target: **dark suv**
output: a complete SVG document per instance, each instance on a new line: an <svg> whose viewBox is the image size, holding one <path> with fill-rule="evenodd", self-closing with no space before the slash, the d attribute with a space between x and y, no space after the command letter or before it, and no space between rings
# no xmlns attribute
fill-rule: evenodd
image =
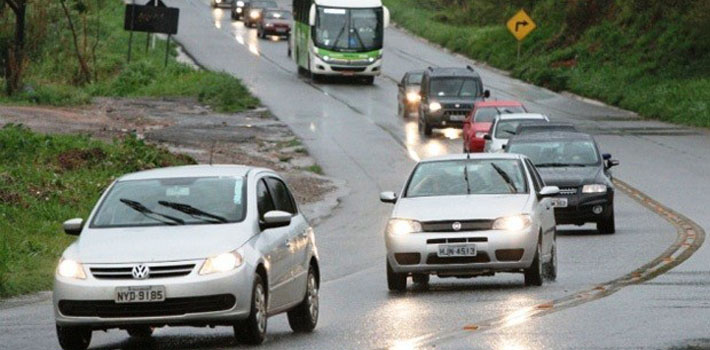
<svg viewBox="0 0 710 350"><path fill-rule="evenodd" d="M421 101L419 105L419 118L418 123L420 132L427 136L432 135L432 128L461 127L468 113L472 110L474 103L490 96L490 91L484 90L480 77L471 66L464 68L437 68L429 67L424 73L421 86Z"/></svg>

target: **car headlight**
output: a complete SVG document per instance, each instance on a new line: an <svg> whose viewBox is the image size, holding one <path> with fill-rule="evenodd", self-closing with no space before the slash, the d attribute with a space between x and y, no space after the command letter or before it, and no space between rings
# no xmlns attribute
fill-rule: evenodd
<svg viewBox="0 0 710 350"><path fill-rule="evenodd" d="M394 235L401 235L419 232L423 231L421 225L418 221L403 219L392 219L388 222L387 229L387 234Z"/></svg>
<svg viewBox="0 0 710 350"><path fill-rule="evenodd" d="M246 4L242 1L237 1L236 4L236 6L241 7L242 7Z"/></svg>
<svg viewBox="0 0 710 350"><path fill-rule="evenodd" d="M219 4L223 1L221 0L216 0L216 3Z"/></svg>
<svg viewBox="0 0 710 350"><path fill-rule="evenodd" d="M275 25L272 23L267 23L266 22L265 27L272 27Z"/></svg>
<svg viewBox="0 0 710 350"><path fill-rule="evenodd" d="M407 93L406 97L408 102L411 103L415 103L420 101L421 99L421 97L418 92L411 91Z"/></svg>
<svg viewBox="0 0 710 350"><path fill-rule="evenodd" d="M259 18L260 14L260 12L258 11L252 11L250 12L250 16L252 19L256 19Z"/></svg>
<svg viewBox="0 0 710 350"><path fill-rule="evenodd" d="M78 279L86 279L86 275L83 268L82 264L76 261L62 258L59 263L56 273L62 277Z"/></svg>
<svg viewBox="0 0 710 350"><path fill-rule="evenodd" d="M475 138L482 139L484 138L487 133L485 132L476 132L475 134Z"/></svg>
<svg viewBox="0 0 710 350"><path fill-rule="evenodd" d="M240 7L239 6L236 10L237 13L242 13L242 10L244 10Z"/></svg>
<svg viewBox="0 0 710 350"><path fill-rule="evenodd" d="M238 252L234 251L215 256L207 259L203 265L199 273L201 275L205 275L214 273L218 273L227 272L237 268L242 265L243 261L243 257Z"/></svg>
<svg viewBox="0 0 710 350"><path fill-rule="evenodd" d="M494 221L493 226L493 230L519 231L528 228L532 224L532 220L530 215L524 214L520 214L522 215L517 215L499 218Z"/></svg>
<svg viewBox="0 0 710 350"><path fill-rule="evenodd" d="M607 186L602 184L591 184L587 185L584 185L582 191L584 193L605 193L607 190Z"/></svg>
<svg viewBox="0 0 710 350"><path fill-rule="evenodd" d="M429 104L429 107L430 111L435 112L436 112L442 109L442 107L440 103L437 102L433 102Z"/></svg>

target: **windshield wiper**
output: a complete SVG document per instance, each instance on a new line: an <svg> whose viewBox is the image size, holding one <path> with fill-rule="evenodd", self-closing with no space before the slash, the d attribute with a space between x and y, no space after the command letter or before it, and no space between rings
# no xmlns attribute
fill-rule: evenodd
<svg viewBox="0 0 710 350"><path fill-rule="evenodd" d="M344 32L346 28L346 27L345 23L341 28L337 36L336 36L332 46L331 46L330 50L334 50L335 49L340 37L341 37Z"/></svg>
<svg viewBox="0 0 710 350"><path fill-rule="evenodd" d="M587 165L576 163L540 163L542 164L537 164L534 166L539 167L584 167Z"/></svg>
<svg viewBox="0 0 710 350"><path fill-rule="evenodd" d="M174 225L178 224L183 225L185 224L184 220L179 218L163 214L154 212L139 202L123 198L122 197L119 201L136 211L151 219L161 222L168 225ZM154 216L157 216L168 219L169 221L163 220Z"/></svg>
<svg viewBox="0 0 710 350"><path fill-rule="evenodd" d="M508 174L498 166L494 163L491 163L491 165L495 170L504 180L509 187L509 190L511 190L511 193L518 193L517 188Z"/></svg>
<svg viewBox="0 0 710 350"><path fill-rule="evenodd" d="M360 43L362 49L365 50L366 46L363 41L357 29L353 31L355 34L357 38Z"/></svg>
<svg viewBox="0 0 710 350"><path fill-rule="evenodd" d="M504 130L502 131L512 135L516 135L518 134L514 131L510 130Z"/></svg>
<svg viewBox="0 0 710 350"><path fill-rule="evenodd" d="M468 174L468 170L466 165L465 164L463 168L464 172L464 178L466 182L467 190L467 194L471 194L470 184Z"/></svg>
<svg viewBox="0 0 710 350"><path fill-rule="evenodd" d="M191 206L187 204L174 202L162 201L157 201L161 205L173 209L194 217L202 217L203 221L225 223L229 222L226 218L206 212L197 208ZM204 220L204 218L208 218L213 220Z"/></svg>

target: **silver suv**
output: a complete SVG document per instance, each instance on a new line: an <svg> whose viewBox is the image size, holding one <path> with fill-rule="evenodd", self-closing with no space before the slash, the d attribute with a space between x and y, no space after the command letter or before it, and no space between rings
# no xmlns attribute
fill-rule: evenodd
<svg viewBox="0 0 710 350"><path fill-rule="evenodd" d="M85 224L81 218L64 222L65 233L80 237L64 251L57 269L53 296L57 331L60 344L64 349L87 349L93 330L124 329L132 337L150 337L155 327L233 325L236 338L246 343L259 344L266 338L267 317L288 311L288 319L293 331L308 332L314 329L318 320L319 263L313 230L300 212L285 182L272 170L237 166L191 166L160 169L126 175L114 182L101 197Z"/></svg>

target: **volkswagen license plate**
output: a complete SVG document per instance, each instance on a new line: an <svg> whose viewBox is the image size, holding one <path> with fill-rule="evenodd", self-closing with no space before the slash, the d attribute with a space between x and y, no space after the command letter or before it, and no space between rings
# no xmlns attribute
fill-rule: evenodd
<svg viewBox="0 0 710 350"><path fill-rule="evenodd" d="M464 115L451 115L450 118L451 121L464 121L466 116Z"/></svg>
<svg viewBox="0 0 710 350"><path fill-rule="evenodd" d="M438 257L467 257L476 256L477 254L476 246L473 244L452 244L448 245L438 245Z"/></svg>
<svg viewBox="0 0 710 350"><path fill-rule="evenodd" d="M139 303L160 302L164 301L166 297L165 288L164 286L146 286L142 287L117 287L115 291L115 303Z"/></svg>

